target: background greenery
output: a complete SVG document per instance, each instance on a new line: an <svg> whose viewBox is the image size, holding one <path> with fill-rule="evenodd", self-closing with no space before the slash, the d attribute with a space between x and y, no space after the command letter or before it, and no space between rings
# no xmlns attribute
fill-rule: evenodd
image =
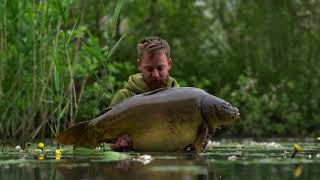
<svg viewBox="0 0 320 180"><path fill-rule="evenodd" d="M120 0L116 1L102 0L33 0L5 0L0 5L0 134L2 142L14 139L23 141L38 137L52 137L63 129L76 122L90 119L96 116L109 104L113 94L125 84L129 75L137 72L136 63L136 43L145 36L156 35L167 39L172 47L173 70L172 74L182 86L193 86L201 88L232 103L240 108L242 116L241 123L222 133L229 136L271 137L286 136L302 137L316 135L320 130L320 60L320 0L271 0L267 1L243 0L176 0L172 1L162 0Z"/></svg>

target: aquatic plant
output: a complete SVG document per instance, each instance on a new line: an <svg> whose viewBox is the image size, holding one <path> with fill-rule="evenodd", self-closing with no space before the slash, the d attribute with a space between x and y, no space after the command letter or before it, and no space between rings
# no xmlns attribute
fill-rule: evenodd
<svg viewBox="0 0 320 180"><path fill-rule="evenodd" d="M294 158L296 154L303 151L303 148L298 144L293 144L293 149L294 151L291 157L292 158Z"/></svg>

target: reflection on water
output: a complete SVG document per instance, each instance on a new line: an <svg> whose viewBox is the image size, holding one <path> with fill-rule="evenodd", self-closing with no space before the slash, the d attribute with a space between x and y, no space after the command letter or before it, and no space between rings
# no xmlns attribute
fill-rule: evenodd
<svg viewBox="0 0 320 180"><path fill-rule="evenodd" d="M316 155L320 152L320 148L316 145L305 145L305 152L298 154L296 159L290 159L290 144L275 148L269 148L263 145L245 145L240 148L236 145L232 144L227 144L214 147L205 153L198 154L158 153L149 153L145 154L131 153L119 156L112 152L97 156L93 154L80 155L80 154L66 153L57 160L55 156L49 153L45 154L40 153L36 154L8 154L4 153L0 156L1 160L0 165L0 179L44 179L48 180L55 179L132 179L152 179L156 180L169 179L181 179L185 180L212 179L318 179L320 160ZM238 157L234 160L227 160L232 156ZM120 160L115 160L114 157L121 157Z"/></svg>
<svg viewBox="0 0 320 180"><path fill-rule="evenodd" d="M297 164L295 167L294 173L294 177L300 177L303 171L303 165L301 164Z"/></svg>

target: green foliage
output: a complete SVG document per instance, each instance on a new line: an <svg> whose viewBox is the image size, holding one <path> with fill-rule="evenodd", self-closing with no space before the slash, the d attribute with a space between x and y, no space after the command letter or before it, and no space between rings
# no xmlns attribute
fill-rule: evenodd
<svg viewBox="0 0 320 180"><path fill-rule="evenodd" d="M91 118L100 112L99 104L104 97L107 105L110 101L116 84L114 75L120 72L121 67L128 65L109 61L113 53L114 53L124 37L114 38L106 34L110 32L105 31L106 35L101 38L93 35L86 22L83 23L84 9L72 9L78 1L67 0L63 1L43 1L32 2L24 1L6 1L1 7L2 18L0 35L1 39L1 68L0 89L1 99L0 103L1 121L0 134L4 141L13 138L24 140L40 136L52 136L58 133L61 129L74 123L78 118ZM114 16L117 21L123 1L119 1Z"/></svg>
<svg viewBox="0 0 320 180"><path fill-rule="evenodd" d="M319 22L320 4L319 0L293 1L276 0L266 1L237 1L233 0L195 1L178 0L174 1L159 0L153 1L138 0L132 1L82 1L78 0L48 1L5 0L0 6L0 132L4 140L14 137L22 140L38 136L43 137L53 137L55 133L75 122L94 118L109 104L116 90L123 87L129 75L137 72L136 65L137 54L135 48L138 41L145 36L157 35L167 39L172 48L171 57L173 61L172 74L182 86L196 86L225 99L238 106L241 111L242 119L240 124L228 131L229 135L257 136L308 136L319 134L320 84L319 56L320 46Z"/></svg>
<svg viewBox="0 0 320 180"><path fill-rule="evenodd" d="M128 54L133 54L132 48L139 39L147 35L160 35L171 42L173 65L172 74L182 86L195 86L206 90L231 102L240 108L243 121L229 132L233 134L247 136L310 136L319 131L319 89L319 53L320 37L318 32L320 25L318 19L320 12L320 1L224 1L220 0L210 1L188 2L180 0L171 2L159 0L151 2L146 2L142 0L128 2L127 9L138 7L135 11L124 10L124 22L129 28L130 33L121 48L124 53L117 59L128 59ZM127 61L131 61L137 57L134 56Z"/></svg>
<svg viewBox="0 0 320 180"><path fill-rule="evenodd" d="M240 108L242 118L241 122L237 125L237 128L233 128L229 133L240 134L248 137L253 135L257 137L277 137L286 135L297 136L310 136L310 132L318 125L315 124L320 122L316 119L304 119L310 115L304 114L310 108L308 103L303 103L304 99L302 96L301 100L298 96L290 96L290 90L295 90L296 83L292 81L282 80L278 83L273 85L264 91L258 89L259 80L249 73L245 75L241 75L238 80L237 83L240 88L237 90L233 90L227 85L222 91L223 96L227 97L231 91L230 101L234 103ZM319 112L314 111L312 117Z"/></svg>

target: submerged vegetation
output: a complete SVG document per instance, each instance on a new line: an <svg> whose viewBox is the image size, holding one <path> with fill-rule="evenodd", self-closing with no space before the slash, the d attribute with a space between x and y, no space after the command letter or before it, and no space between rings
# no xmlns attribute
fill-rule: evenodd
<svg viewBox="0 0 320 180"><path fill-rule="evenodd" d="M136 0L132 1L120 0L116 1L50 0L29 1L25 0L5 0L0 5L0 134L2 143L10 143L12 139L24 142L34 138L53 137L63 129L78 121L88 120L97 116L108 105L115 91L122 87L130 74L136 72L135 65L137 57L135 47L138 40L148 35L158 35L168 40L172 47L173 68L172 74L182 86L193 86L201 88L232 103L240 108L242 119L240 124L224 134L230 135L259 137L290 136L312 136L320 133L320 71L319 67L320 47L320 0L298 0L244 1L240 0L186 1L182 0L172 1L161 0L153 1Z"/></svg>

